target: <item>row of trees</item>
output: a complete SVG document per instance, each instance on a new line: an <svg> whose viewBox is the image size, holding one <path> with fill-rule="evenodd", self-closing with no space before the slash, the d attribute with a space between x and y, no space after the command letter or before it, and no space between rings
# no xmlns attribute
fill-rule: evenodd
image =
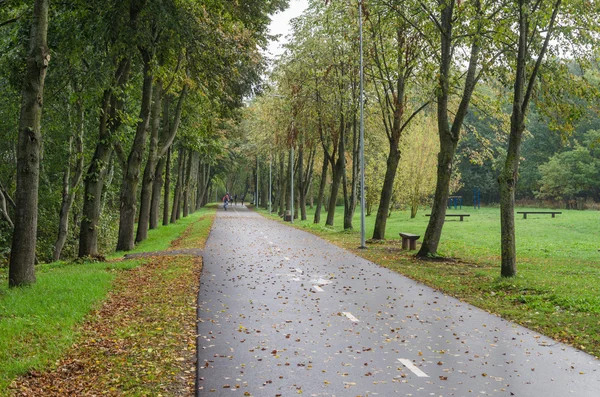
<svg viewBox="0 0 600 397"><path fill-rule="evenodd" d="M532 102L553 130L567 135L582 116L590 114L581 110L598 89L598 80L589 78L596 54L598 33L596 23L600 5L595 2L574 0L456 1L371 0L360 2L364 12L366 156L367 202L377 197L377 212L373 239L385 239L386 220L395 201L404 200L415 211L423 197L433 194L432 213L418 257L437 256L449 193L460 188L460 176L455 166L466 151L457 151L461 138L467 135L480 144L483 140L476 127L483 124L503 138L496 140L502 147L502 160L493 183L498 187L501 207L502 276L516 275L514 208L522 143ZM352 228L352 217L358 202L359 162L358 130L359 122L359 56L358 7L356 2L314 0L303 16L295 20L293 37L272 75L272 92L254 101L248 112L246 129L252 142L265 142L252 148L256 156L276 163L275 209L281 213L288 207L288 181L293 173L300 216L305 219L306 192L317 184L315 223L320 222L322 206L327 206L326 225L332 225L337 200L344 200L344 229ZM469 154L487 161L498 152L499 146L493 149L471 146ZM295 149L294 158L287 154L291 147Z"/></svg>
<svg viewBox="0 0 600 397"><path fill-rule="evenodd" d="M219 172L219 162L227 151L226 133L244 98L257 87L265 63L259 49L266 46L269 15L286 6L287 0L242 1L140 0L91 2L75 0L49 4L48 0L29 2L18 0L1 0L0 5L0 99L0 226L2 233L0 248L6 253L10 240L9 285L18 286L34 283L36 257L59 259L66 245L81 257L98 256L103 240L121 250L130 250L147 236L147 230L158 226L162 208L163 223L167 224L206 203L211 182Z"/></svg>

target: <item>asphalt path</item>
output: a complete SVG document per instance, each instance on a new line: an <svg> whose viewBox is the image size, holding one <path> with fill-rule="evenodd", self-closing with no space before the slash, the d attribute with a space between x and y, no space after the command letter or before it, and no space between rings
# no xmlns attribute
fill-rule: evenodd
<svg viewBox="0 0 600 397"><path fill-rule="evenodd" d="M281 223L269 220L237 204L224 211L220 207L203 255L204 265L199 292L197 395L202 396L374 396L579 396L600 397L600 361L589 355L445 295L359 257L310 234Z"/></svg>

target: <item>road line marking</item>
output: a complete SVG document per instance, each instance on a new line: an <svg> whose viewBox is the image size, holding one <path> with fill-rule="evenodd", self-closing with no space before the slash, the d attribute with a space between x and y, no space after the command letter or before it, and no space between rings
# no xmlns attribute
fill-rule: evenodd
<svg viewBox="0 0 600 397"><path fill-rule="evenodd" d="M398 359L403 365L411 371L418 377L429 377L429 376L413 364L410 360L406 359Z"/></svg>
<svg viewBox="0 0 600 397"><path fill-rule="evenodd" d="M328 280L326 280L322 278L318 278L318 279L311 280L311 284L312 283L320 285L325 285L332 284L332 282Z"/></svg>
<svg viewBox="0 0 600 397"><path fill-rule="evenodd" d="M359 320L353 315L349 312L343 312L342 314L346 316L350 321L355 322L359 322Z"/></svg>
<svg viewBox="0 0 600 397"><path fill-rule="evenodd" d="M320 286L314 285L313 288L316 292L324 292L324 291Z"/></svg>

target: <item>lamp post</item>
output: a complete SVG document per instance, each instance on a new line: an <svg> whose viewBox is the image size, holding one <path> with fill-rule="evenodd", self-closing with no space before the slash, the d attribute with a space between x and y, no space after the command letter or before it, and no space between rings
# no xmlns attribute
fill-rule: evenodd
<svg viewBox="0 0 600 397"><path fill-rule="evenodd" d="M361 237L360 248L362 249L367 248L365 243L365 171L364 148L364 76L363 53L363 35L362 12L362 0L359 0L359 19L360 53L360 132L359 136L360 160L360 178L361 182L360 186L361 206Z"/></svg>
<svg viewBox="0 0 600 397"><path fill-rule="evenodd" d="M272 157L270 152L269 154L269 214L273 213L272 212Z"/></svg>
<svg viewBox="0 0 600 397"><path fill-rule="evenodd" d="M294 224L294 133L295 127L293 119L292 122L291 138L290 159L290 174L291 180L290 193L290 197L291 205L290 203L291 213L291 223Z"/></svg>
<svg viewBox="0 0 600 397"><path fill-rule="evenodd" d="M259 208L259 201L258 203L259 197L259 161L258 156L257 154L256 163L256 178L255 201L256 208Z"/></svg>

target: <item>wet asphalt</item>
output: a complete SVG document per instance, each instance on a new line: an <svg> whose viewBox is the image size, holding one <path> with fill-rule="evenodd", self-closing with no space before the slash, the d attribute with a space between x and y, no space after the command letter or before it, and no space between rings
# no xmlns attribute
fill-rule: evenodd
<svg viewBox="0 0 600 397"><path fill-rule="evenodd" d="M555 396L600 397L600 361L589 355L445 295L359 257L310 234L270 220L237 204L224 211L220 207L203 255L204 265L199 292L197 396L350 396L505 396L542 397Z"/></svg>

